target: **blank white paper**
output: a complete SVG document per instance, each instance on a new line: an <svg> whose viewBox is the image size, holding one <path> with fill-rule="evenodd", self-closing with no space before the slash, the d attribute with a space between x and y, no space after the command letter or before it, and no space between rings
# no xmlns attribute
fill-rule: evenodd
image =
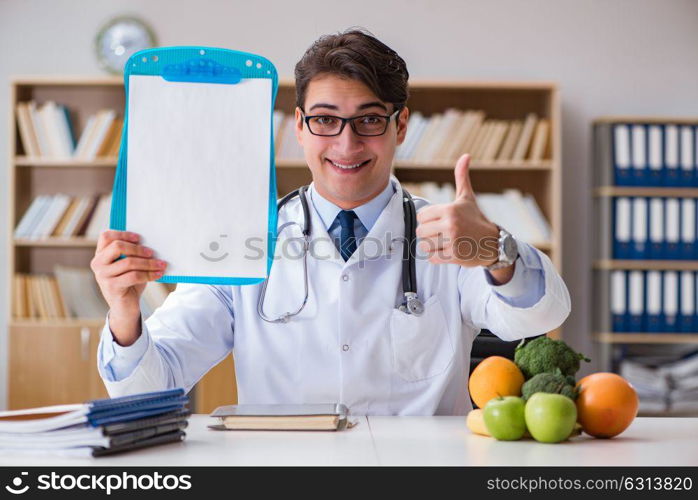
<svg viewBox="0 0 698 500"><path fill-rule="evenodd" d="M244 79L237 84L170 82L158 76L131 75L129 80L126 229L142 235L142 244L154 249L156 257L167 261L166 275L208 277L267 278L267 237L269 210L269 181L271 106L271 81L267 79Z"/></svg>

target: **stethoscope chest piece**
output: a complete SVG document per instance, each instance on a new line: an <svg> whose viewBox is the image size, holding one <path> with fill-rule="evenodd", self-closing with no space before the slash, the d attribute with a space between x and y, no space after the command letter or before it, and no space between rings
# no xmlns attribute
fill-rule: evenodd
<svg viewBox="0 0 698 500"><path fill-rule="evenodd" d="M400 305L397 309L407 314L411 314L417 316L421 316L424 312L424 306L421 300L417 299L417 294L412 292L408 292L404 294L405 296L405 300L402 305Z"/></svg>

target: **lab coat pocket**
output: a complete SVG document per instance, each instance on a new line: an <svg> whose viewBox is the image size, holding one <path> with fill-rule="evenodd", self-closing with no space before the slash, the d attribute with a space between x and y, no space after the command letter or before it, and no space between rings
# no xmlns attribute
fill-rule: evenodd
<svg viewBox="0 0 698 500"><path fill-rule="evenodd" d="M396 309L392 313L390 325L393 356L393 369L406 381L414 382L433 377L443 372L450 364L454 355L454 347L448 331L445 315L437 296L432 296L424 303L424 313L420 316L408 314Z"/></svg>

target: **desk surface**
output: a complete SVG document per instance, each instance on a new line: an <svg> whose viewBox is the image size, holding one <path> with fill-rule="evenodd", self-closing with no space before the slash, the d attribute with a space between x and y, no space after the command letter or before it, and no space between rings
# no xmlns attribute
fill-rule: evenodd
<svg viewBox="0 0 698 500"><path fill-rule="evenodd" d="M610 440L594 439L584 434L567 442L556 444L544 444L529 440L503 442L470 433L465 424L465 417L353 417L359 422L354 428L339 432L212 431L206 427L215 420L207 415L192 415L184 442L150 448L114 456L91 459L62 458L46 456L0 456L0 465L14 466L51 465L141 466L300 465L435 465L506 466L652 466L698 466L698 418L637 418L623 434Z"/></svg>

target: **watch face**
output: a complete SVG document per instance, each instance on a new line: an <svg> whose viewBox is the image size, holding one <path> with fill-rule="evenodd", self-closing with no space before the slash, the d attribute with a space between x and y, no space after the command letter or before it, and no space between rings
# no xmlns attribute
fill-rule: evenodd
<svg viewBox="0 0 698 500"><path fill-rule="evenodd" d="M503 241L503 250L506 257L508 261L513 262L518 255L518 250L517 245L515 240L512 236L508 234Z"/></svg>
<svg viewBox="0 0 698 500"><path fill-rule="evenodd" d="M135 18L121 17L108 22L99 32L96 41L97 55L101 65L110 72L118 74L123 73L124 66L129 57L135 52L154 46L156 42L152 30L143 22Z"/></svg>

